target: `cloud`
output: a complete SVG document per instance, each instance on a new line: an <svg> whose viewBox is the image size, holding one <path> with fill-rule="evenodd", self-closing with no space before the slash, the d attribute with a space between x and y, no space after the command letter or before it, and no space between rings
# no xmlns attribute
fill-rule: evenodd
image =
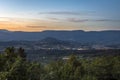
<svg viewBox="0 0 120 80"><path fill-rule="evenodd" d="M87 19L83 19L71 18L67 18L66 20L70 22L85 22L90 20Z"/></svg>
<svg viewBox="0 0 120 80"><path fill-rule="evenodd" d="M84 19L72 18L67 18L66 20L69 22L78 22L76 23L81 22L120 22L120 20L108 19Z"/></svg>
<svg viewBox="0 0 120 80"><path fill-rule="evenodd" d="M53 20L57 20L55 21L61 20L59 18L50 17L47 19Z"/></svg>
<svg viewBox="0 0 120 80"><path fill-rule="evenodd" d="M92 11L84 12L85 11L81 12L69 11L54 11L52 12L41 12L38 14L45 14L58 15L84 15L88 14L93 13Z"/></svg>
<svg viewBox="0 0 120 80"><path fill-rule="evenodd" d="M42 28L43 29L48 27L46 26L27 26L25 27L34 28Z"/></svg>
<svg viewBox="0 0 120 80"><path fill-rule="evenodd" d="M120 20L112 19L91 19L85 18L87 19L74 18L76 17L70 18L62 18L52 17L47 18L50 20L58 21L62 21L73 22L77 23L88 22L120 22Z"/></svg>
<svg viewBox="0 0 120 80"><path fill-rule="evenodd" d="M95 19L97 20L92 20L94 21L105 22L105 21L114 22L120 22L120 20L108 19Z"/></svg>

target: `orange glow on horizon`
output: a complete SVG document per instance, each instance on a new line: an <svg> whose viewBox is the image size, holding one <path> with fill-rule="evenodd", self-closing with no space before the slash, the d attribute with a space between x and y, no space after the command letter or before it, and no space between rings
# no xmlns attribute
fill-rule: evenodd
<svg viewBox="0 0 120 80"><path fill-rule="evenodd" d="M76 23L66 22L57 22L45 20L33 19L16 18L0 18L0 29L3 29L11 31L17 31L32 32L38 32L48 30L82 30L89 31L93 29L98 30L96 27L92 26L92 28L86 26L82 24L76 24L78 23L74 24Z"/></svg>
<svg viewBox="0 0 120 80"><path fill-rule="evenodd" d="M48 21L39 20L35 19L22 19L14 18L16 19L7 18L5 19L2 20L4 21L0 20L0 29L5 29L11 31L21 31L30 32L34 32L48 30L74 30L72 29L74 28L69 26L69 28L65 28L67 25L64 24L64 25L60 23L56 23Z"/></svg>

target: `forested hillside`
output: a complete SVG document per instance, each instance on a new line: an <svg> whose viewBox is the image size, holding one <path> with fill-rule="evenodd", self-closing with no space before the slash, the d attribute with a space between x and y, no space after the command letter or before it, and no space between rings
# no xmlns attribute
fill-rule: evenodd
<svg viewBox="0 0 120 80"><path fill-rule="evenodd" d="M108 56L109 55L105 56L96 57L89 59L80 59L76 57L78 56L72 55L66 60L61 60L55 61L45 65L42 64L37 62L31 62L26 59L26 56L24 52L24 49L21 48L17 49L13 48L15 47L8 47L4 52L0 54L0 80L120 80L120 55Z"/></svg>

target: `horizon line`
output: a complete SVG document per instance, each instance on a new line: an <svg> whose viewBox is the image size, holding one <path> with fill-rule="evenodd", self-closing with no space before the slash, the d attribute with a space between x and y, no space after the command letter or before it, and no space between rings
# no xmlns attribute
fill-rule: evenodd
<svg viewBox="0 0 120 80"><path fill-rule="evenodd" d="M108 30L109 29L103 30L89 30L91 31L87 30L49 30L37 31L13 31L5 29L0 29L0 31L4 31L8 32L6 31L11 32L29 32L27 33L32 32L39 32L52 31L77 31L90 32L95 32L108 31L120 31L120 30L116 29L118 30L115 29L111 30L112 29Z"/></svg>

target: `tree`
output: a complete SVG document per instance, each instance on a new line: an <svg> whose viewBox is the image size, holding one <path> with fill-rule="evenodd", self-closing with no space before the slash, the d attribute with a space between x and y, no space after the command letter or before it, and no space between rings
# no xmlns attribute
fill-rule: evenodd
<svg viewBox="0 0 120 80"><path fill-rule="evenodd" d="M27 69L28 79L26 80L42 80L44 75L44 68L43 67L40 63L32 62L28 64Z"/></svg>
<svg viewBox="0 0 120 80"><path fill-rule="evenodd" d="M26 59L26 55L24 50L21 46L18 50L18 52L17 52L20 57L24 59Z"/></svg>
<svg viewBox="0 0 120 80"><path fill-rule="evenodd" d="M70 57L65 65L64 65L62 73L63 80L79 80L83 78L84 74L84 68L80 62L81 61L77 60L76 56L73 55L71 56Z"/></svg>
<svg viewBox="0 0 120 80"><path fill-rule="evenodd" d="M91 68L92 72L93 73L95 74L92 74L96 76L98 80L118 80L113 76L112 69L113 71L114 62L113 58L115 58L110 56L106 57L107 56L103 57L105 56L97 58L92 61L92 70Z"/></svg>
<svg viewBox="0 0 120 80"><path fill-rule="evenodd" d="M15 48L13 47L9 47L7 48L6 48L4 52L5 52L6 57L9 59L11 59L17 56L15 53Z"/></svg>
<svg viewBox="0 0 120 80"><path fill-rule="evenodd" d="M7 79L8 80L27 80L28 79L27 74L27 66L26 62L21 59L23 58L17 57L15 61L12 65L13 66L9 69L8 73L9 72Z"/></svg>

